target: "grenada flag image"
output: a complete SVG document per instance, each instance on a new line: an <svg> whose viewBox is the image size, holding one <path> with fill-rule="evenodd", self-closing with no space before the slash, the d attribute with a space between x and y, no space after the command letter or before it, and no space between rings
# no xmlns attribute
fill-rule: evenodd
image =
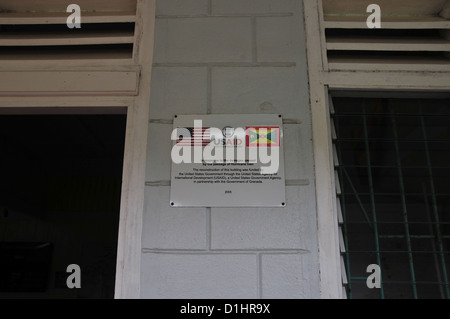
<svg viewBox="0 0 450 319"><path fill-rule="evenodd" d="M280 147L280 127L246 127L246 133L247 147L256 147L260 146L275 147Z"/></svg>

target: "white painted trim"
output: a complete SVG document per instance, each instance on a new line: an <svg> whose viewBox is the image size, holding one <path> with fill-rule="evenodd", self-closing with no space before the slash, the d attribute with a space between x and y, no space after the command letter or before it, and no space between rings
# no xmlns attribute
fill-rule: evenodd
<svg viewBox="0 0 450 319"><path fill-rule="evenodd" d="M47 114L56 115L100 115L98 114L107 115L127 115L127 107L51 107L45 106L47 107L0 107L0 115L38 115L42 114L47 115Z"/></svg>
<svg viewBox="0 0 450 319"><path fill-rule="evenodd" d="M307 49L311 107L313 143L316 183L320 276L320 289L322 298L346 298L342 283L341 263L339 248L339 238L338 217L335 187L330 121L328 106L328 89L339 90L360 91L378 91L391 92L410 91L415 93L444 92L450 92L450 73L447 68L441 68L437 66L429 66L429 70L422 66L404 67L402 71L399 67L380 70L368 70L328 71L327 67L336 67L332 64L328 65L324 47L324 28L335 26L329 21L324 23L322 9L322 0L304 0L304 9L307 40Z"/></svg>
<svg viewBox="0 0 450 319"><path fill-rule="evenodd" d="M436 60L434 61L430 60L427 62L423 60L412 60L408 61L399 59L396 60L392 59L388 61L387 60L365 59L358 59L334 58L329 60L329 67L330 71L371 71L375 70L383 72L390 71L421 71L428 72L432 71L437 72L450 72L450 64L448 60Z"/></svg>
<svg viewBox="0 0 450 319"><path fill-rule="evenodd" d="M139 72L119 71L53 71L0 71L0 78L8 79L8 81L0 81L0 95L18 95L23 96L24 94L35 95L48 95L54 93L58 94L71 95L137 95L138 92Z"/></svg>
<svg viewBox="0 0 450 319"><path fill-rule="evenodd" d="M7 13L25 13L31 15L38 13L56 12L57 13L66 12L67 5L71 2L65 1L43 0L22 0L18 1L4 0L0 0L0 7ZM73 2L77 4L81 7L83 13L86 12L131 12L136 10L136 0L98 0L94 1L90 0L78 0Z"/></svg>
<svg viewBox="0 0 450 319"><path fill-rule="evenodd" d="M417 38L411 39L405 37L387 38L375 38L356 36L328 36L326 43L327 50L338 50L383 51L410 51L414 52L421 51L450 51L450 42L444 38L416 39Z"/></svg>
<svg viewBox="0 0 450 319"><path fill-rule="evenodd" d="M111 108L127 109L127 121L121 201L116 275L115 298L135 299L140 297L141 236L144 199L148 118L150 99L150 85L154 42L155 4L156 0L138 0L136 19L136 32L139 43L135 43L135 66L129 66L131 59L127 61L113 60L99 67L98 61L86 61L82 64L72 63L66 64L60 61L54 63L42 64L42 61L30 61L25 65L18 61L8 64L8 71L24 72L33 76L35 74L26 72L32 70L38 74L44 71L48 73L54 71L59 78L66 79L78 71L80 73L96 70L115 72L126 74L128 70L133 76L127 76L121 79L132 80L132 88L136 80L136 74L140 75L136 85L138 89L134 95L128 96L122 94L112 97L92 87L91 96L81 96L72 91L68 91L66 87L62 87L56 92L45 92L39 91L33 92L34 96L27 96L27 89L15 92L15 96L0 96L0 108L6 108L6 112L14 113L16 107L18 115L27 111L30 107L32 112L50 113L54 110L59 113L80 112L80 107L94 110L100 108L111 112Z"/></svg>
<svg viewBox="0 0 450 319"><path fill-rule="evenodd" d="M323 10L319 9L318 11L319 17L319 28L322 51L321 50L322 54L321 61L322 59L323 68L324 72L329 70L329 64L327 54L327 39L325 31L325 28L321 27L320 26L321 22L322 24L324 20L324 14ZM318 2L318 8L322 8L323 6L323 0L317 0Z"/></svg>
<svg viewBox="0 0 450 319"><path fill-rule="evenodd" d="M68 108L89 107L93 107L97 108L102 107L128 107L133 104L134 98L132 97L116 97L94 96L90 97L78 96L72 96L69 98L66 96L55 96L49 95L47 96L40 96L38 97L32 96L0 97L0 107L17 108L40 108L44 107L55 108Z"/></svg>
<svg viewBox="0 0 450 319"><path fill-rule="evenodd" d="M332 158L331 138L329 122L328 97L327 89L323 82L322 75L324 64L322 56L324 51L322 47L323 40L321 38L323 34L320 24L321 10L321 1L304 0L305 20L307 39L307 46L308 68L310 88L310 98L312 117L312 128L314 159L315 165L317 211L320 273L320 290L321 298L328 299L342 298L341 264L339 251L338 220L335 209L334 169L331 162Z"/></svg>
<svg viewBox="0 0 450 319"><path fill-rule="evenodd" d="M113 34L106 32L99 32L81 36L68 38L67 36L59 34L49 34L41 36L35 36L32 34L21 34L13 36L7 35L0 37L0 46L47 46L80 45L114 44L133 44L134 40L133 33L128 31L124 31L122 32L117 32Z"/></svg>
<svg viewBox="0 0 450 319"><path fill-rule="evenodd" d="M62 13L58 12L48 13L40 13L32 12L30 13L0 13L0 24L10 25L21 24L65 24L67 20L68 15L66 12ZM114 12L84 12L82 16L82 23L118 23L135 22L135 12L123 12L118 11Z"/></svg>
<svg viewBox="0 0 450 319"><path fill-rule="evenodd" d="M382 25L383 29L443 29L450 28L450 21L443 18L432 16L407 16L403 17L395 17L395 21L392 17L390 21L388 16L382 20ZM364 16L325 16L324 27L330 29L334 28L351 29L367 29L367 18Z"/></svg>
<svg viewBox="0 0 450 319"><path fill-rule="evenodd" d="M446 91L450 90L450 72L388 72L390 71L382 72L352 71L343 72L327 72L323 73L324 84L329 86L332 89L349 89L372 90L401 90Z"/></svg>
<svg viewBox="0 0 450 319"><path fill-rule="evenodd" d="M115 299L135 299L140 298L142 239L142 224L144 204L144 199L148 123L150 99L150 86L153 55L156 0L137 0L136 33L139 40L136 44L135 57L137 64L142 66L139 88L140 94L135 98L132 112L128 113L127 133L126 140L124 166L124 175L122 193L121 212L119 230L119 242L117 256Z"/></svg>

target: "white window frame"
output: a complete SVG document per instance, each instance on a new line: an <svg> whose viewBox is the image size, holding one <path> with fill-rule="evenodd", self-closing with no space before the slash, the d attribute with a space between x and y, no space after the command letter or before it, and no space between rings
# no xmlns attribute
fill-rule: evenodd
<svg viewBox="0 0 450 319"><path fill-rule="evenodd" d="M333 164L329 104L329 90L401 91L439 92L450 91L450 71L382 71L378 72L364 71L329 71L327 66L322 0L303 0L306 31L309 81L310 85L310 100L312 116L312 129L316 184L316 192L318 227L319 256L320 270L320 288L321 298L329 299L334 298L340 299L345 297L342 281L342 273L340 255L338 219L336 205L335 177Z"/></svg>
<svg viewBox="0 0 450 319"><path fill-rule="evenodd" d="M155 0L137 0L135 47L132 64L127 66L115 65L101 67L69 65L67 67L52 65L43 67L39 61L25 68L19 64L0 71L0 79L5 79L6 73L17 80L13 93L4 89L12 86L5 82L0 83L0 108L7 108L10 113L22 114L28 112L26 109L41 109L50 114L55 112L70 114L77 108L90 109L89 113L95 113L100 108L127 108L126 136L125 143L117 256L115 298L122 299L135 299L140 297L141 240L145 182L147 140L151 74L154 39L155 9ZM29 86L50 79L53 84L48 86L52 91L30 91ZM80 82L79 89L62 85L63 81ZM84 87L90 89L87 93L83 91ZM26 78L28 86L22 83Z"/></svg>

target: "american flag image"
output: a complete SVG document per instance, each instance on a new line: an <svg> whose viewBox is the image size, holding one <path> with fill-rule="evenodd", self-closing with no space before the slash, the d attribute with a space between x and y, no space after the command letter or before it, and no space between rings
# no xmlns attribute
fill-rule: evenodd
<svg viewBox="0 0 450 319"><path fill-rule="evenodd" d="M198 127L192 128L194 127L182 127L177 129L177 134L178 138L176 142L177 146L205 146L209 145L211 141L210 134L210 127L201 127L203 128Z"/></svg>

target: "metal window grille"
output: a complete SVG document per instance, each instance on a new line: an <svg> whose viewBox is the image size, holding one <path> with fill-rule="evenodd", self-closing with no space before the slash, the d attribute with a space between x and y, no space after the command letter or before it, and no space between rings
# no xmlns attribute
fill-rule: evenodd
<svg viewBox="0 0 450 319"><path fill-rule="evenodd" d="M345 266L346 290L348 298L441 298L446 299L450 298L450 140L450 99L346 98L334 98L332 102L332 123L338 195L337 202L342 214L341 226L345 247L342 254ZM380 265L381 271L381 287L369 289L366 282L368 277L367 266L372 264Z"/></svg>

